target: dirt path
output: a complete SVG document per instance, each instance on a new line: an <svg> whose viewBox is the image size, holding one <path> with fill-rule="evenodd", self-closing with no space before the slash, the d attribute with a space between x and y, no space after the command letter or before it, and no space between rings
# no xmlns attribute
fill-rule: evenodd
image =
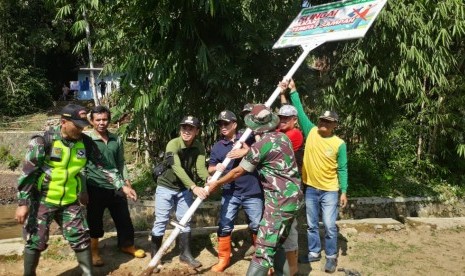
<svg viewBox="0 0 465 276"><path fill-rule="evenodd" d="M0 169L0 205L9 204L16 202L17 190L16 191L17 184L17 180L20 172L2 171Z"/></svg>
<svg viewBox="0 0 465 276"><path fill-rule="evenodd" d="M427 226L413 227L408 226L398 231L393 230L381 233L357 231L351 228L341 229L339 239L340 254L338 268L346 271L338 271L333 275L355 275L348 272L357 272L363 275L465 275L465 228L457 226L443 230L436 230ZM216 263L216 235L195 236L192 241L193 245L193 254L203 263L203 267L197 271L193 271L178 262L177 249L173 246L163 258L164 265L159 275L218 275L209 271L210 267ZM95 269L96 275L138 275L149 263L149 257L141 259L134 259L129 256L119 252L116 248L116 238L109 235L101 243L101 250L106 266ZM37 271L39 275L80 275L74 253L62 238L51 239L49 247L43 254ZM239 231L233 234L233 243L234 251L231 266L222 275L245 275L251 258L243 258L243 253L247 248L248 243L246 231ZM7 173L1 173L0 198L0 203L9 203L16 198L16 186L17 174ZM22 256L0 256L0 276L22 275ZM299 265L299 275L326 275L322 270L324 261L310 265ZM306 254L306 240L305 229L301 228L299 232L300 254ZM147 235L137 235L136 244L148 251L150 246Z"/></svg>
<svg viewBox="0 0 465 276"><path fill-rule="evenodd" d="M425 226L418 228L408 228L397 231L390 231L382 233L371 233L341 230L339 240L340 252L338 268L346 271L338 271L333 275L355 275L348 272L357 272L361 275L464 275L465 267L465 229L459 227L443 230L434 230ZM215 235L193 237L194 248L192 253L203 263L203 267L197 271L190 270L178 262L177 249L172 247L163 258L164 265L159 275L218 275L210 272L209 268L216 263L215 242ZM149 257L142 259L134 259L116 250L116 241L114 237L106 237L101 244L103 256L106 266L95 269L96 275L137 275L145 268L149 261ZM51 242L49 249L43 254L37 271L39 275L80 275L73 253L70 249L62 240L58 239ZM235 251L232 260L232 265L221 275L245 275L248 267L250 258L243 259L242 255L247 246L244 242L244 233L238 232L233 239ZM0 260L2 264L0 268L0 275L22 275L22 258L18 256L1 256ZM322 270L325 261L318 263L312 263L311 267L302 263L299 267L299 275L326 275ZM136 244L147 250L149 249L149 242L146 235L137 237ZM301 253L305 253L305 234L300 235Z"/></svg>

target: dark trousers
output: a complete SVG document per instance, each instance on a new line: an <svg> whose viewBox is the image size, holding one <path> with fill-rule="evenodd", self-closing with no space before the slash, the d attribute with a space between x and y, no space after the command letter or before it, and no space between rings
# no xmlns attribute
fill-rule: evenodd
<svg viewBox="0 0 465 276"><path fill-rule="evenodd" d="M124 194L111 189L106 189L88 185L89 202L87 206L87 217L91 238L100 238L104 236L103 223L103 213L107 207L113 220L117 231L118 247L126 247L134 244L134 228L130 217L127 200Z"/></svg>

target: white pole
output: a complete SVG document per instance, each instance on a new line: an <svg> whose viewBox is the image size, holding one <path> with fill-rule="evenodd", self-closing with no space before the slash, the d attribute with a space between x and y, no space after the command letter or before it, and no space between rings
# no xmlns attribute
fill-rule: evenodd
<svg viewBox="0 0 465 276"><path fill-rule="evenodd" d="M174 241L180 232L182 227L189 221L196 210L203 201L203 200L197 197L193 203L179 222L179 226L175 226L175 228L159 249L155 256L153 256L148 266L142 275L150 275L153 270L158 264L165 251L167 250ZM295 63L283 79L291 79L294 74L300 66L310 52L312 50L325 42L323 41L316 41L310 45L304 45L302 46L304 50ZM243 142L249 137L252 132L253 131L248 127L239 140L233 147L233 149L241 148ZM278 86L265 104L269 108L274 101L280 94L280 90ZM220 171L216 171L212 177L212 181L216 180L220 177L221 173ZM231 160L230 158L226 158L221 164L226 168ZM208 186L204 188L208 190Z"/></svg>

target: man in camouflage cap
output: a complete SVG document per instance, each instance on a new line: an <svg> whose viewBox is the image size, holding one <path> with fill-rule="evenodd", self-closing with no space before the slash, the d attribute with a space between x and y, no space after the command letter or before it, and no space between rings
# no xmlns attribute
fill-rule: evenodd
<svg viewBox="0 0 465 276"><path fill-rule="evenodd" d="M286 239L292 223L296 217L297 213L301 206L303 196L300 185L301 181L299 175L291 142L285 134L275 131L280 119L264 105L258 103L245 118L245 124L261 136L261 140L248 147L245 143L243 149L233 150L227 157L234 158L245 157L239 165L219 180L208 183L210 191L237 178L245 173L258 169L265 194L265 200L263 216L260 225L256 242L256 251L248 269L247 275L259 276L268 274L269 269L274 266L275 275L289 275L289 267L286 261L286 256L282 244Z"/></svg>

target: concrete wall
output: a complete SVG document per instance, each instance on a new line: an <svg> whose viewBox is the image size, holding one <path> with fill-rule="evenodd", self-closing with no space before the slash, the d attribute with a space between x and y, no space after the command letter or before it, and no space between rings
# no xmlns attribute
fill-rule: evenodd
<svg viewBox="0 0 465 276"><path fill-rule="evenodd" d="M341 219L385 218L391 218L402 221L407 217L461 217L465 216L465 200L450 202L437 202L430 198L421 198L417 197L407 198L389 198L368 197L364 198L355 198L349 199L349 205L345 210L340 210L339 217ZM149 230L153 224L154 218L154 201L145 200L134 203L130 202L130 208L131 216L136 227L140 230ZM210 202L207 201L202 203L195 213L191 222L192 227L216 226L218 222L218 218L220 210L220 201ZM304 225L306 224L305 210L303 208L298 215L299 224ZM241 210L239 216L236 221L236 224L247 224L244 212ZM139 229L137 226L143 226Z"/></svg>
<svg viewBox="0 0 465 276"><path fill-rule="evenodd" d="M381 198L377 197L361 198L349 198L349 206L345 209L340 211L339 218L345 219L380 218L390 218L401 220L405 217L450 217L465 216L465 200L443 202L439 202L431 198L421 198L417 197L405 198ZM43 131L17 132L12 131L8 132L0 132L0 146L7 146L13 156L22 158L25 152L28 141L34 135L43 133ZM154 201L139 201L136 203L130 203L130 208L134 223L137 229L142 230L146 230L150 229L154 219ZM220 202L207 202L202 203L192 220L192 225L196 227L217 225L217 219L220 209ZM238 224L247 224L242 210L236 222ZM305 222L305 212L303 209L299 217L299 221L304 224ZM113 227L111 219L107 218L109 223L108 227Z"/></svg>
<svg viewBox="0 0 465 276"><path fill-rule="evenodd" d="M21 132L15 131L7 131L5 132L0 132L0 147L3 146L9 148L11 155L15 157L23 157L26 151L26 147L31 137L38 134L43 134L43 131L26 131L28 132L22 131Z"/></svg>

